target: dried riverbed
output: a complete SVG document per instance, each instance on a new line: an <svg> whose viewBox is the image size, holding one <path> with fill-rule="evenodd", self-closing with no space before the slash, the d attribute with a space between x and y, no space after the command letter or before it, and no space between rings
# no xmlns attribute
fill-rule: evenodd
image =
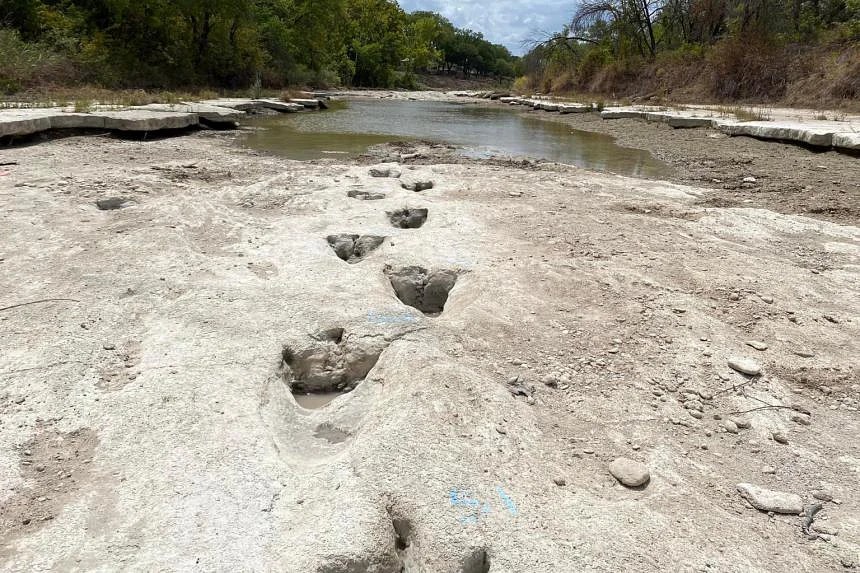
<svg viewBox="0 0 860 573"><path fill-rule="evenodd" d="M674 169L669 178L674 181L706 188L711 191L701 200L703 205L722 207L758 207L788 214L801 214L820 219L855 225L860 221L860 158L832 150L823 151L792 144L783 144L746 137L730 137L710 128L675 129L665 124L632 119L603 120L597 113L560 115L537 110L524 112L527 116L568 125L577 129L610 135L621 145L649 151Z"/></svg>
<svg viewBox="0 0 860 573"><path fill-rule="evenodd" d="M824 571L856 568L860 562L860 412L860 279L860 228L761 208L711 207L715 191L694 185L621 177L557 164L453 157L450 149L419 143L382 146L360 160L293 161L240 147L238 132L201 131L183 137L147 141L73 136L0 152L0 273L0 570L274 570L301 573L503 573L581 571ZM298 402L293 394L324 391L330 404ZM797 505L822 504L813 521L797 514ZM761 144L780 158L781 145Z"/></svg>

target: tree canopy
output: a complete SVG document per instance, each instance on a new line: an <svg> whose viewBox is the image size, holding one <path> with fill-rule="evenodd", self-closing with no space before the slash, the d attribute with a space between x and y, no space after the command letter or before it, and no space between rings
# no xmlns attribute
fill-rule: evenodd
<svg viewBox="0 0 860 573"><path fill-rule="evenodd" d="M582 0L572 14L569 24L557 33L534 43L534 47L524 58L524 66L530 80L544 89L585 89L597 87L596 91L611 91L625 82L630 85L645 78L652 85L663 77L677 75L676 83L682 84L694 76L710 75L711 96L733 98L779 96L785 92L791 73L801 77L817 55L812 48L827 45L831 51L845 53L843 60L857 62L860 36L860 0ZM860 87L854 88L850 78L860 73L860 64L846 65L837 74L848 79L849 86L838 87L842 97L860 97Z"/></svg>
<svg viewBox="0 0 860 573"><path fill-rule="evenodd" d="M233 88L243 86L331 85L340 84L373 87L412 86L416 71L443 70L471 76L514 77L518 60L505 48L486 41L480 34L453 26L448 20L432 12L405 13L393 0L0 0L0 46L8 60L0 63L0 89L14 89L34 78L34 65L62 61L66 76L111 87L170 87L209 86ZM26 59L27 54L40 56Z"/></svg>

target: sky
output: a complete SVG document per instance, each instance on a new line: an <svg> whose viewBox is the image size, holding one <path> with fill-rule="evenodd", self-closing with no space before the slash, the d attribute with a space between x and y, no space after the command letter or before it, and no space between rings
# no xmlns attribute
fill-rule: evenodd
<svg viewBox="0 0 860 573"><path fill-rule="evenodd" d="M517 55L521 55L527 50L523 48L522 42L534 37L541 32L557 32L568 22L575 8L575 1L555 0L532 0L526 3L521 0L399 0L401 7L408 12L419 10L438 12L447 18L456 26L481 32L488 41L504 45Z"/></svg>

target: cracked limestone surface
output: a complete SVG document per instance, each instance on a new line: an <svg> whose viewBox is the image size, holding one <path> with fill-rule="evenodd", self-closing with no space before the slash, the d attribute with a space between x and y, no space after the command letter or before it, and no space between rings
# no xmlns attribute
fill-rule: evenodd
<svg viewBox="0 0 860 573"><path fill-rule="evenodd" d="M298 163L241 150L226 132L204 132L177 139L152 141L71 138L2 151L15 165L0 183L0 307L58 298L0 312L0 570L93 570L494 573L627 570L822 571L856 559L860 539L857 386L860 229L756 209L704 208L695 204L706 190L605 175L559 165L464 162L402 167L404 174L435 181L433 193L421 197L434 216L422 229L394 229L386 216L415 196L393 178L372 178L365 165L327 161ZM280 368L284 350L337 339L387 345L357 388L315 411L299 407ZM825 489L835 498L816 518L841 522L839 535L810 543L800 534L801 516L773 519L747 506L734 488L741 482L803 496ZM383 266L463 270L438 318L404 305L393 292ZM345 265L322 238L345 231L387 237L385 248L358 265ZM618 456L646 464L651 480L643 489L625 489L607 470ZM753 351L763 374L749 380L728 368L727 360ZM135 203L120 210L99 211L94 200L119 193ZM795 424L788 409L761 409L762 402L806 409L812 425ZM346 192L358 188L386 195L377 201L355 201ZM739 418L740 435L723 431L714 416ZM764 353L745 346L751 338L770 345ZM770 439L776 431L788 436L788 445ZM529 391L515 396L510 379Z"/></svg>

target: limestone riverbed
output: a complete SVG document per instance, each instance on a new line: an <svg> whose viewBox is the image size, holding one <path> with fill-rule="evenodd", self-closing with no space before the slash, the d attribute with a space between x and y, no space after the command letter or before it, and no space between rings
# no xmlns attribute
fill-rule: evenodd
<svg viewBox="0 0 860 573"><path fill-rule="evenodd" d="M502 573L580 571L819 571L857 568L860 545L860 413L860 231L855 220L835 222L761 208L709 204L707 186L623 176L538 160L460 157L440 142L383 143L361 157L297 161L242 146L246 132L205 130L167 139L145 140L72 136L0 150L0 453L0 570L70 570L273 571L329 573Z"/></svg>

